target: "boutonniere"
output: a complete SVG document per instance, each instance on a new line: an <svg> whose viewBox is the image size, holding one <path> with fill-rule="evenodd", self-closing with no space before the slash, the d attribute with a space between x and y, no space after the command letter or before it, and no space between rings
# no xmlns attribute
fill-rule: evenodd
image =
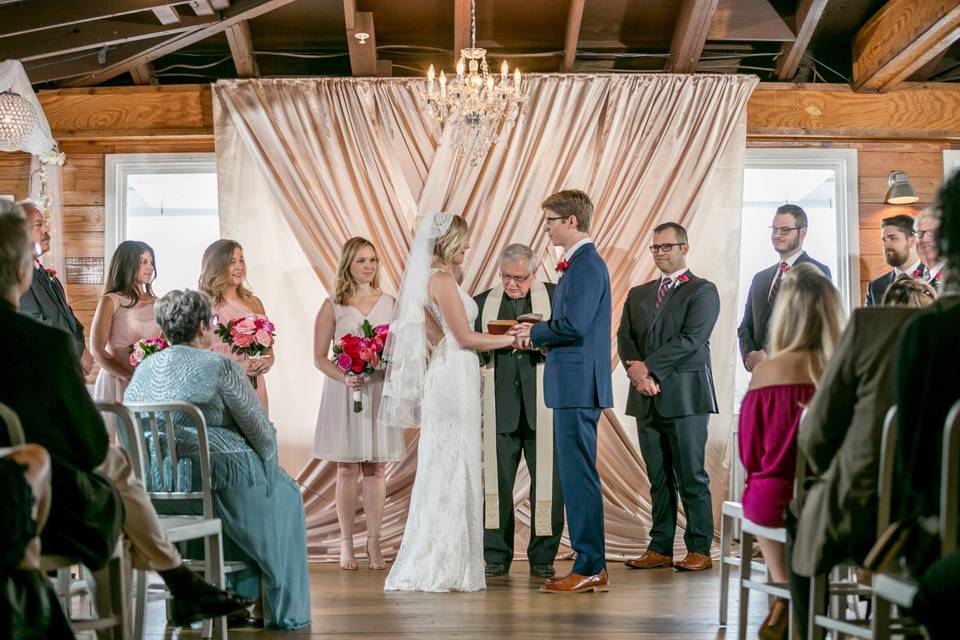
<svg viewBox="0 0 960 640"><path fill-rule="evenodd" d="M936 282L940 282L942 278L943 274L942 270L936 274L937 275L932 278Z"/></svg>
<svg viewBox="0 0 960 640"><path fill-rule="evenodd" d="M55 268L51 267L44 267L44 270L48 277L52 280L56 279L57 275L57 272Z"/></svg>
<svg viewBox="0 0 960 640"><path fill-rule="evenodd" d="M922 277L923 273L922 269L918 267L919 268L915 269L912 273L912 276L918 278Z"/></svg>
<svg viewBox="0 0 960 640"><path fill-rule="evenodd" d="M689 278L685 273L680 275L677 278L677 285L678 287L685 283L689 282Z"/></svg>
<svg viewBox="0 0 960 640"><path fill-rule="evenodd" d="M570 264L567 260L562 260L557 263L555 268L558 273L562 273L566 271Z"/></svg>
<svg viewBox="0 0 960 640"><path fill-rule="evenodd" d="M790 270L790 266L785 264L781 267L781 272L784 274L788 273Z"/></svg>

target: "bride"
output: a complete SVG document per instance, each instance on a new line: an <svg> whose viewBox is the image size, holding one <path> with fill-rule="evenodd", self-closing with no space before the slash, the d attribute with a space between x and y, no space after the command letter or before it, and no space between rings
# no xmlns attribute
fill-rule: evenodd
<svg viewBox="0 0 960 640"><path fill-rule="evenodd" d="M477 591L485 588L483 542L481 467L481 397L479 360L474 352L504 348L514 344L514 337L479 334L472 330L478 311L476 303L459 286L451 271L462 263L467 244L468 225L461 216L441 213L425 216L419 225L398 296L398 310L385 350L387 368L379 420L390 427L421 427L417 471L401 546L384 587L386 591Z"/></svg>

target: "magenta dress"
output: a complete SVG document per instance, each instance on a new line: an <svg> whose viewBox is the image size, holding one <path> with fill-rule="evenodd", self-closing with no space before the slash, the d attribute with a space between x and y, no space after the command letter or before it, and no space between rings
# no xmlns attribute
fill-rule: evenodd
<svg viewBox="0 0 960 640"><path fill-rule="evenodd" d="M141 339L154 338L161 335L161 330L155 319L154 311L155 300L130 308L125 308L123 304L128 304L130 300L115 293L105 294L113 300L115 309L112 319L111 331L106 349L113 357L122 362L129 362L130 346ZM96 380L93 397L97 401L122 403L128 382L115 376L101 367Z"/></svg>
<svg viewBox="0 0 960 640"><path fill-rule="evenodd" d="M225 325L230 321L252 315L257 315L255 311L239 303L225 301L213 307L213 313L218 316L218 322ZM211 350L221 354L236 362L245 360L246 356L237 355L232 352L231 347L221 340L218 335L214 335ZM256 394L262 405L265 413L269 415L267 394L265 381L263 375L258 375L257 380Z"/></svg>
<svg viewBox="0 0 960 640"><path fill-rule="evenodd" d="M802 411L814 394L816 388L811 384L782 384L751 389L743 398L739 420L739 452L741 461L746 471L746 484L742 498L744 518L762 526L783 527L785 509L793 497L797 452L796 436Z"/></svg>

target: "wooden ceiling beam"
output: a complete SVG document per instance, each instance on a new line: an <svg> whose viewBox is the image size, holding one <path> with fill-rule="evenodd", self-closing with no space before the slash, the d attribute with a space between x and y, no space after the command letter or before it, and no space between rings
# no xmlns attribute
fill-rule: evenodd
<svg viewBox="0 0 960 640"><path fill-rule="evenodd" d="M352 76L378 76L376 45L373 16L373 12L355 12L353 18L354 28L347 30L348 47ZM364 33L368 36L363 43L355 35Z"/></svg>
<svg viewBox="0 0 960 640"><path fill-rule="evenodd" d="M230 5L230 0L208 0L213 8L218 11L222 11L228 9Z"/></svg>
<svg viewBox="0 0 960 640"><path fill-rule="evenodd" d="M576 55L585 4L585 0L571 0L567 18L565 37L565 50L563 62L562 71L567 72L573 72Z"/></svg>
<svg viewBox="0 0 960 640"><path fill-rule="evenodd" d="M191 0L190 5L197 16L209 16L215 14L216 10L209 0Z"/></svg>
<svg viewBox="0 0 960 640"><path fill-rule="evenodd" d="M139 55L153 48L161 39L130 42L105 50L93 50L86 53L72 54L59 59L55 58L39 60L24 65L25 69L30 80L34 84L61 80L68 81L94 72L98 69L121 63L125 60ZM133 70L132 66L124 69L124 73ZM100 63L101 58L104 62Z"/></svg>
<svg viewBox="0 0 960 640"><path fill-rule="evenodd" d="M289 4L296 0L239 0L231 4L230 8L222 13L220 20L204 28L166 40L146 50L115 63L90 72L83 77L70 81L65 85L75 87L96 85L123 73L129 72L132 68L150 62L222 32L240 22L252 19Z"/></svg>
<svg viewBox="0 0 960 640"><path fill-rule="evenodd" d="M154 9L153 12L162 25L167 25L180 22L180 15L176 8L172 6L167 6Z"/></svg>
<svg viewBox="0 0 960 640"><path fill-rule="evenodd" d="M789 81L795 77L802 59L808 48L817 27L824 13L828 0L800 0L796 14L796 39L792 42L786 42L781 45L780 53L776 61L776 73L779 80Z"/></svg>
<svg viewBox="0 0 960 640"><path fill-rule="evenodd" d="M245 78L259 76L259 71L253 51L252 38L248 21L244 20L228 28L225 32L238 77Z"/></svg>
<svg viewBox="0 0 960 640"><path fill-rule="evenodd" d="M853 89L860 91L887 91L916 72L960 38L960 3L956 0L889 0L886 4L865 24L855 36L853 44Z"/></svg>
<svg viewBox="0 0 960 640"><path fill-rule="evenodd" d="M26 62L107 46L112 46L140 40L172 35L194 30L215 22L213 17L201 18L186 16L180 22L170 26L163 26L114 20L107 20L83 23L48 30L41 39L34 33L10 37L1 42L4 56Z"/></svg>
<svg viewBox="0 0 960 640"><path fill-rule="evenodd" d="M681 8L670 49L670 57L666 63L666 69L676 73L691 73L695 71L707 38L712 21L718 5L718 0L683 0Z"/></svg>
<svg viewBox="0 0 960 640"><path fill-rule="evenodd" d="M131 69L131 74L134 84L139 85L147 85L152 84L155 78L154 76L152 64L148 63Z"/></svg>
<svg viewBox="0 0 960 640"><path fill-rule="evenodd" d="M716 11L709 28L707 40L714 41L744 41L751 42L764 41L785 42L794 40L794 34L768 0L719 0Z"/></svg>
<svg viewBox="0 0 960 640"><path fill-rule="evenodd" d="M471 35L471 0L454 0L454 58L459 59L461 49L470 47Z"/></svg>
<svg viewBox="0 0 960 640"><path fill-rule="evenodd" d="M73 0L45 0L42 11L30 3L0 8L0 38L4 38L59 27L93 21L114 18L119 16L183 4L186 0L98 0L94 2L77 2Z"/></svg>

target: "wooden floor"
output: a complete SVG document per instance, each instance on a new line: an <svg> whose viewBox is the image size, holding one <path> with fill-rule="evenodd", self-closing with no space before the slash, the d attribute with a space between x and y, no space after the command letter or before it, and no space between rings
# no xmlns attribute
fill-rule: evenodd
<svg viewBox="0 0 960 640"><path fill-rule="evenodd" d="M487 591L469 594L384 593L382 587L386 572L369 571L361 560L360 571L342 572L335 563L311 564L310 569L313 624L308 628L292 632L231 630L230 637L250 640L325 638L535 638L560 637L717 639L737 637L736 589L732 594L727 629L718 625L719 569L697 573L679 573L669 569L630 571L620 563L610 563L611 592L568 596L542 594L537 591L543 580L529 577L526 562L515 562L509 576L488 579ZM165 628L163 603L150 604L147 638L200 638L199 630L177 631ZM756 630L766 613L766 601L756 592L751 599L748 638L756 638ZM557 562L557 571L568 572L571 562Z"/></svg>

